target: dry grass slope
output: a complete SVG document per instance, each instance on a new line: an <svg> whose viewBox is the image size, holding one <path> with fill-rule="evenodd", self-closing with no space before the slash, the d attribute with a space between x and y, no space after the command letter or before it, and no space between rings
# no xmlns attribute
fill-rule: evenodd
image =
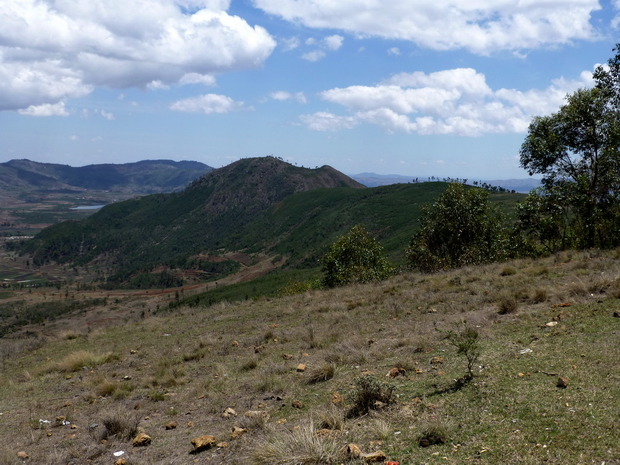
<svg viewBox="0 0 620 465"><path fill-rule="evenodd" d="M23 464L17 453L24 450L35 464L113 464L119 450L128 464L317 464L364 463L346 452L348 444L356 444L363 454L380 450L399 463L560 464L620 463L617 412L620 408L619 332L620 264L617 251L567 253L541 260L522 260L431 275L403 274L385 282L234 304L223 303L205 309L185 309L173 315L146 318L117 327L54 339L0 340L2 374L0 384L0 463ZM480 357L471 382L460 384L454 381L466 375L467 363L444 336L464 321L479 333ZM393 402L375 402L363 416L348 416L359 378L370 375L393 388ZM214 435L218 445L193 455L192 438ZM143 431L153 439L147 447L132 447L133 435ZM560 376L569 380L565 388L556 387ZM245 431L231 437L235 426ZM385 375L394 367L394 378Z"/></svg>

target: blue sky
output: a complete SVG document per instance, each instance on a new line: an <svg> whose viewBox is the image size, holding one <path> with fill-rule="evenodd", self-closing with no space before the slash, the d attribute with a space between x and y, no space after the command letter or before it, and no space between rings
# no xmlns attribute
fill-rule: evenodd
<svg viewBox="0 0 620 465"><path fill-rule="evenodd" d="M619 37L620 0L512 0L207 0L1 0L0 13L0 162L18 158L77 166L98 163L121 163L149 159L197 160L217 168L244 157L274 155L307 168L327 164L348 174L367 172L425 177L430 175L485 179L527 178L527 173L519 167L518 152L532 117L558 111L567 93L592 85L591 74L597 64L606 64Z"/></svg>

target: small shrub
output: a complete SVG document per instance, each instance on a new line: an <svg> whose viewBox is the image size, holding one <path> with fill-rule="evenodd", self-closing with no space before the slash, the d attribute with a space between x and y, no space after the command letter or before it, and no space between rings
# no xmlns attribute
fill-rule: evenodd
<svg viewBox="0 0 620 465"><path fill-rule="evenodd" d="M503 296L499 299L498 306L499 310L499 314L503 315L516 313L518 309L518 304L517 300L513 297L509 296Z"/></svg>
<svg viewBox="0 0 620 465"><path fill-rule="evenodd" d="M136 436L140 420L140 415L134 412L119 409L109 413L102 419L102 424L104 428L102 433L101 440L114 436L122 440L131 440Z"/></svg>
<svg viewBox="0 0 620 465"><path fill-rule="evenodd" d="M479 337L478 331L464 322L457 325L456 331L448 331L446 334L446 338L457 350L457 355L462 355L466 358L467 364L467 371L465 381L473 379L474 374L473 369L477 363L480 356Z"/></svg>
<svg viewBox="0 0 620 465"><path fill-rule="evenodd" d="M347 414L350 417L360 416L368 413L370 410L375 409L381 404L386 405L393 403L394 386L379 380L373 375L368 374L362 376L357 379L355 388L350 392L348 396L352 406Z"/></svg>

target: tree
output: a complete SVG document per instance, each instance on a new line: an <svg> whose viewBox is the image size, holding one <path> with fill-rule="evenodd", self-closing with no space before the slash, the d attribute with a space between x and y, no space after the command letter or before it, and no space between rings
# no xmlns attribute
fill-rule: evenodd
<svg viewBox="0 0 620 465"><path fill-rule="evenodd" d="M546 197L544 204L556 199L562 202L561 206L570 210L568 228L568 233L574 236L573 246L589 248L596 246L612 246L617 244L620 237L614 230L618 223L615 213L618 209L620 182L618 175L620 167L620 121L617 113L613 108L610 90L601 86L590 89L581 89L567 97L567 102L557 113L543 117L535 117L529 127L526 139L522 145L520 153L521 166L531 174L542 174L543 189L537 194ZM533 213L538 214L542 211L534 208ZM533 220L526 216L521 219Z"/></svg>
<svg viewBox="0 0 620 465"><path fill-rule="evenodd" d="M515 232L524 239L524 245L528 250L527 255L542 255L573 247L575 243L575 238L571 227L572 215L563 190L552 188L537 188L531 191L524 201L517 204L516 212L517 220L515 227Z"/></svg>
<svg viewBox="0 0 620 465"><path fill-rule="evenodd" d="M422 208L421 226L419 231L414 235L406 252L408 258L413 267L425 272L431 272L468 265L492 262L507 257L508 240L503 215L488 201L488 192L482 189L467 187L459 183L452 183L432 206L427 205Z"/></svg>
<svg viewBox="0 0 620 465"><path fill-rule="evenodd" d="M321 260L324 276L321 284L327 287L334 287L354 283L364 283L387 279L393 272L393 267L384 255L382 246L360 225L355 225L348 234L339 237L327 253Z"/></svg>

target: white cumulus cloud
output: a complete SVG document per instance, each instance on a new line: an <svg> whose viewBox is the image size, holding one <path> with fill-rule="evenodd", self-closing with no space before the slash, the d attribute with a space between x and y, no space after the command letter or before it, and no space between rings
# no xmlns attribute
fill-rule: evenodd
<svg viewBox="0 0 620 465"><path fill-rule="evenodd" d="M597 0L549 0L542 2L534 0L513 1L501 0L470 1L454 0L405 0L390 2L379 0L253 0L255 6L270 14L276 15L286 20L313 28L342 30L361 36L370 36L411 41L422 47L436 50L467 49L475 53L486 54L499 50L531 49L552 45L564 44L576 39L592 39L598 36L590 21L591 14L602 8Z"/></svg>
<svg viewBox="0 0 620 465"><path fill-rule="evenodd" d="M112 113L106 112L103 110L101 110L100 113L102 117L110 121L115 119L114 115Z"/></svg>
<svg viewBox="0 0 620 465"><path fill-rule="evenodd" d="M206 94L200 96L177 101L170 106L170 109L177 111L188 112L211 114L215 113L222 114L242 109L244 106L244 102L235 101L227 96L216 94Z"/></svg>
<svg viewBox="0 0 620 465"><path fill-rule="evenodd" d="M68 116L69 114L65 107L64 102L60 102L56 104L50 104L32 105L27 108L18 110L19 113L23 115L34 116L40 117L43 116Z"/></svg>
<svg viewBox="0 0 620 465"><path fill-rule="evenodd" d="M564 102L566 94L593 84L591 72L583 72L576 80L556 79L545 89L533 89L525 92L514 89L491 89L486 82L485 76L470 68L459 68L427 74L422 72L397 74L375 86L352 86L345 88L335 88L319 93L322 99L342 106L349 112L345 117L328 112L320 112L313 115L302 115L301 119L311 130L330 131L351 128L361 123L374 124L389 132L414 132L422 134L450 134L464 136L476 136L493 133L521 133L526 131L533 116L547 114L557 111Z"/></svg>
<svg viewBox="0 0 620 465"><path fill-rule="evenodd" d="M313 62L314 62L318 61L326 56L326 53L322 50L316 50L302 54L302 58L308 61Z"/></svg>
<svg viewBox="0 0 620 465"><path fill-rule="evenodd" d="M1 0L0 9L0 110L17 110L45 104L56 104L67 99L86 95L97 86L116 88L164 88L173 84L201 83L210 85L214 83L213 74L261 66L276 46L276 42L264 28L250 25L242 18L228 14L230 0Z"/></svg>
<svg viewBox="0 0 620 465"><path fill-rule="evenodd" d="M286 91L277 91L271 93L270 96L272 99L282 101L293 99L300 103L304 104L308 102L303 92L298 92L294 94Z"/></svg>

